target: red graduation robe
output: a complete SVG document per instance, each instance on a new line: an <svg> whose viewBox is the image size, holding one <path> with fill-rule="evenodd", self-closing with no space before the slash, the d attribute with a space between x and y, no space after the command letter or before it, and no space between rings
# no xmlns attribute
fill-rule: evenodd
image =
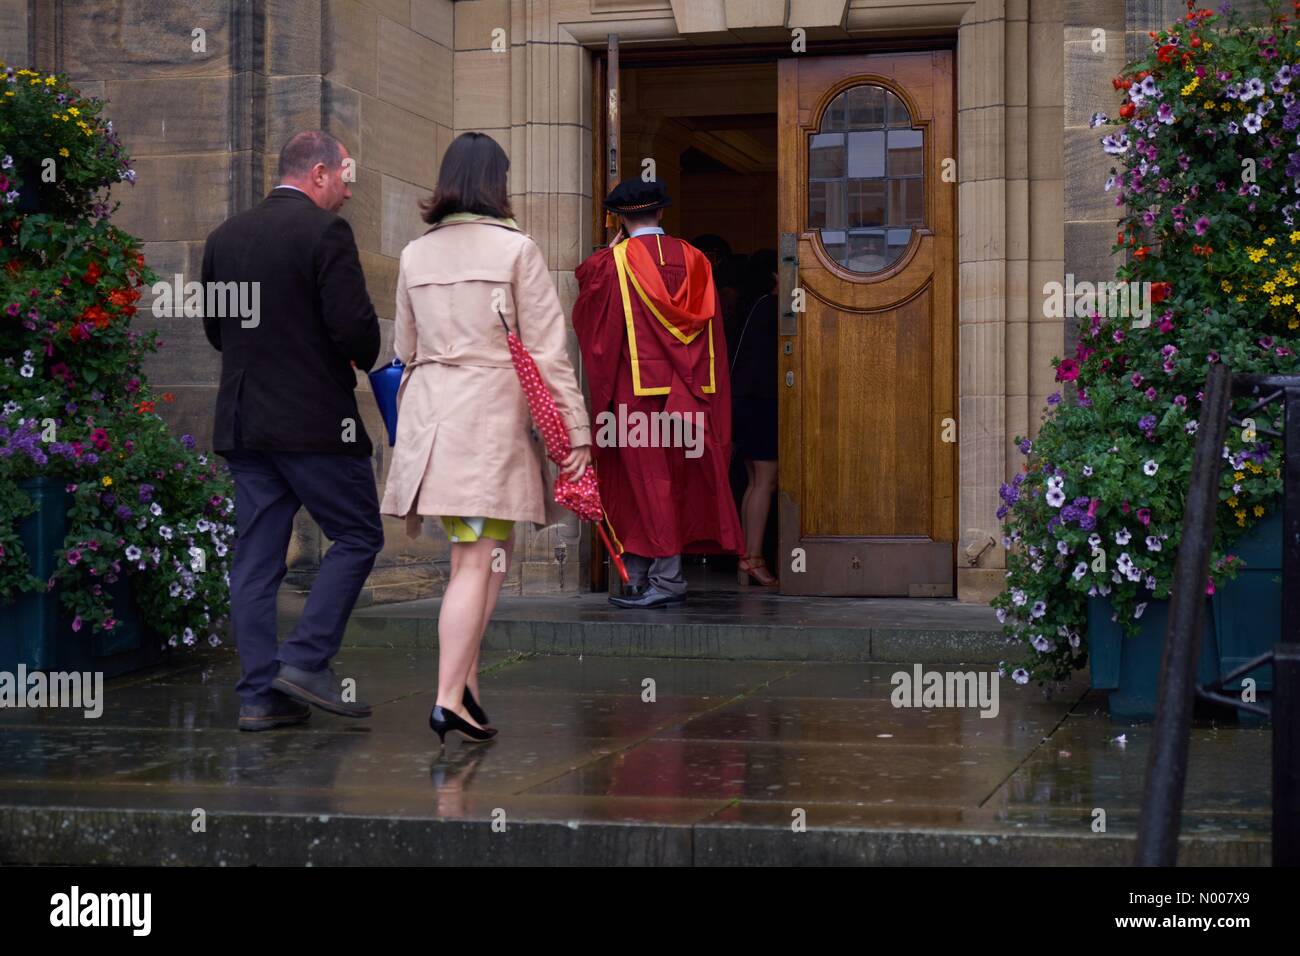
<svg viewBox="0 0 1300 956"><path fill-rule="evenodd" d="M628 553L653 558L688 553L742 553L743 537L728 478L731 447L731 402L727 347L719 304L707 257L684 241L666 236L644 235L594 253L575 271L580 291L572 314L590 389L595 461L603 503L617 536ZM687 422L703 424L703 434L685 438L690 447L662 447L666 429L655 413L681 413ZM637 434L638 420L660 423Z"/></svg>

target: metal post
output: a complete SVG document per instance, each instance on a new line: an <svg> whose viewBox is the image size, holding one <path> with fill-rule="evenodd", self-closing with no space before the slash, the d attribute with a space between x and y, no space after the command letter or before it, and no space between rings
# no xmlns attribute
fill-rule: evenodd
<svg viewBox="0 0 1300 956"><path fill-rule="evenodd" d="M1300 866L1300 387L1285 388L1285 409L1282 607L1281 636L1275 648L1272 714L1273 779L1273 866Z"/></svg>
<svg viewBox="0 0 1300 956"><path fill-rule="evenodd" d="M1221 456L1231 396L1230 371L1220 363L1211 367L1206 384L1176 566L1162 660L1160 687L1138 829L1136 864L1140 866L1175 866L1188 759L1190 729L1196 689L1195 680L1206 601L1205 593L1217 506Z"/></svg>

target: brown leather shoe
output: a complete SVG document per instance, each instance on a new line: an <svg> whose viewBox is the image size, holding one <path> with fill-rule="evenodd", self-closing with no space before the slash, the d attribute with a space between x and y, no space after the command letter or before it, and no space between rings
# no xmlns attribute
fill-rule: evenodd
<svg viewBox="0 0 1300 956"><path fill-rule="evenodd" d="M310 718L310 708L278 693L274 702L266 704L241 705L238 721L238 726L241 731L259 731L302 723Z"/></svg>

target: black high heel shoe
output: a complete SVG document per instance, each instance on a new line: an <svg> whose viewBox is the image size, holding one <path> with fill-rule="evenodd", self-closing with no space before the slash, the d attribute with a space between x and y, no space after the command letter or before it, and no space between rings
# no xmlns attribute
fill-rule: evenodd
<svg viewBox="0 0 1300 956"><path fill-rule="evenodd" d="M439 736L440 742L445 743L445 735L450 731L458 732L468 739L477 742L481 742L489 740L496 736L498 730L480 729L467 722L460 717L455 712L435 704L430 714L429 723L432 730Z"/></svg>
<svg viewBox="0 0 1300 956"><path fill-rule="evenodd" d="M467 685L464 690L462 701L472 720L473 720L481 726L488 728L491 722L487 714L480 706Z"/></svg>

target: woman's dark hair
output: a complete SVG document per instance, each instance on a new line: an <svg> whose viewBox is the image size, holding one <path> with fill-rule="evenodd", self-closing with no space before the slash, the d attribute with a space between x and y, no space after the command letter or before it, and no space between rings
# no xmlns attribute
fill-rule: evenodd
<svg viewBox="0 0 1300 956"><path fill-rule="evenodd" d="M450 214L464 212L499 218L513 218L508 195L508 157L499 144L488 135L478 132L467 132L454 139L444 155L433 195L420 203L423 221L432 225Z"/></svg>

